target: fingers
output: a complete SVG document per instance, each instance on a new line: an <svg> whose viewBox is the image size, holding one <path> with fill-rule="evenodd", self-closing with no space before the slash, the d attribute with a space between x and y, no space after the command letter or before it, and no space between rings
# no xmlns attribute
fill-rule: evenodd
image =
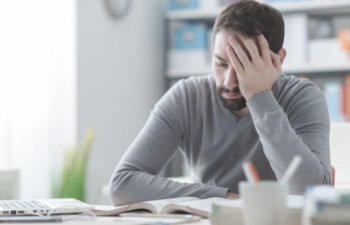
<svg viewBox="0 0 350 225"><path fill-rule="evenodd" d="M245 68L249 65L250 61L247 54L237 39L230 37L228 41L229 41L230 46L227 47L229 48L226 48L227 53L229 57L230 62L234 65L238 72L237 67L242 70L247 69Z"/></svg>
<svg viewBox="0 0 350 225"><path fill-rule="evenodd" d="M271 51L268 53L270 53L270 57L273 65L280 73L281 71L281 66L282 64L280 55L277 54Z"/></svg>
<svg viewBox="0 0 350 225"><path fill-rule="evenodd" d="M245 48L247 49L248 55L253 62L259 60L260 56L257 44L256 43L254 38L242 38L240 35L240 39Z"/></svg>
<svg viewBox="0 0 350 225"><path fill-rule="evenodd" d="M259 34L256 38L261 57L262 58L266 61L270 61L271 60L270 53L269 45L266 39L263 34Z"/></svg>
<svg viewBox="0 0 350 225"><path fill-rule="evenodd" d="M281 60L279 55L274 53L270 51L268 42L267 41L263 34L259 34L256 38L252 38L246 37L237 33L235 37L231 36L228 40L229 45L226 49L230 61L232 65L234 65L237 71L241 70L242 71L246 70L255 65L261 65L265 64L272 65L281 72Z"/></svg>
<svg viewBox="0 0 350 225"><path fill-rule="evenodd" d="M251 37L247 37L236 33L235 37L230 37L228 41L229 41L229 43L236 52L238 57L244 65L249 62L257 62L262 59L261 58L259 50L259 47L256 39Z"/></svg>
<svg viewBox="0 0 350 225"><path fill-rule="evenodd" d="M226 49L227 54L230 62L232 64L235 69L237 73L242 73L244 70L244 68L241 62L238 58L238 57L231 46L227 46Z"/></svg>

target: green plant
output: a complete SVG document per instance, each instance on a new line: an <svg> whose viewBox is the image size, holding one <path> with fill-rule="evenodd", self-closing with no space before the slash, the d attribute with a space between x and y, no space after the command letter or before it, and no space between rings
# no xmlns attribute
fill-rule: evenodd
<svg viewBox="0 0 350 225"><path fill-rule="evenodd" d="M93 129L88 129L85 135L85 139L82 148L75 146L71 148L67 148L64 153L63 166L61 173L54 175L52 194L54 198L75 198L84 201L85 189L85 182L86 172L88 157L90 151L94 133Z"/></svg>

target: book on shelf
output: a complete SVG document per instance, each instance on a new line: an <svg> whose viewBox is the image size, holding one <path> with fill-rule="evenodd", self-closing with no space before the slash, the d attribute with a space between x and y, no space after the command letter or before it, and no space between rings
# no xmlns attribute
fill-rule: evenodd
<svg viewBox="0 0 350 225"><path fill-rule="evenodd" d="M329 115L330 113L330 118L332 122L339 122L350 121L350 74L346 74L343 82L337 81L333 81L325 83L323 89L327 100Z"/></svg>
<svg viewBox="0 0 350 225"><path fill-rule="evenodd" d="M350 121L350 74L347 74L345 78L344 93L344 104L345 106L344 105L346 117L347 122L348 121Z"/></svg>
<svg viewBox="0 0 350 225"><path fill-rule="evenodd" d="M194 197L181 197L177 198L165 199L158 200L139 202L121 206L99 205L95 206L93 210L94 213L99 216L114 216L119 215L123 213L138 212L142 212L154 214L169 214L180 213L191 214L207 218L209 217L212 210L211 208L213 203L220 204L235 204L233 203L239 200L231 200L223 198L215 197L211 198L201 199Z"/></svg>
<svg viewBox="0 0 350 225"><path fill-rule="evenodd" d="M344 104L346 104L346 102L344 98L345 89L344 84L340 82L335 81L333 82L327 82L324 86L325 97L326 97L328 108L330 119L333 122L341 122L346 120L345 115L345 108Z"/></svg>

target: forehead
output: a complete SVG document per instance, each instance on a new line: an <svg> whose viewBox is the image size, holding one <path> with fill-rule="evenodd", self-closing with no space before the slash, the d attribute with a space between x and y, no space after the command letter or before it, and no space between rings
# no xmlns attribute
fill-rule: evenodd
<svg viewBox="0 0 350 225"><path fill-rule="evenodd" d="M225 30L224 29L220 31L215 35L214 47L226 47L228 44L228 39L231 35L233 37L237 36L236 32Z"/></svg>
<svg viewBox="0 0 350 225"><path fill-rule="evenodd" d="M229 37L238 38L238 35L240 38L238 39L243 39L241 38L248 39L254 39L254 41L256 41L254 37L250 37L244 34L238 32L222 29L224 30L221 30L216 34L214 38L214 54L219 55L220 55L224 58L226 55L226 47L229 46L228 39Z"/></svg>
<svg viewBox="0 0 350 225"><path fill-rule="evenodd" d="M226 53L226 47L229 45L228 40L228 39L230 36L235 37L237 36L237 33L232 31L224 30L224 29L220 31L215 35L214 44L214 48L213 50L215 55L219 56L224 59L226 59L227 58Z"/></svg>

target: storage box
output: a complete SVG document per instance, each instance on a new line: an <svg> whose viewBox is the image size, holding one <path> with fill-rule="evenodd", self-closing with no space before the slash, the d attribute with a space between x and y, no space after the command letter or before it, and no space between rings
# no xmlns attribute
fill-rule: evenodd
<svg viewBox="0 0 350 225"><path fill-rule="evenodd" d="M206 26L202 24L198 23L193 23L191 24L184 24L180 26L175 29L175 33L174 48L179 49L206 49L208 46L208 30Z"/></svg>
<svg viewBox="0 0 350 225"><path fill-rule="evenodd" d="M330 38L328 39L321 39L311 40L309 43L309 62L312 63L333 63L337 64L344 63L349 63L349 60L347 54L344 50L341 49L341 45L339 39L337 38Z"/></svg>
<svg viewBox="0 0 350 225"><path fill-rule="evenodd" d="M302 13L297 13L293 14L289 14L283 15L284 19L285 27L285 31L284 48L286 49L287 53L286 57L284 61L283 66L287 67L289 66L291 67L305 64L307 60L307 44L308 38L307 29L307 24L308 18L306 14Z"/></svg>
<svg viewBox="0 0 350 225"><path fill-rule="evenodd" d="M169 10L191 10L198 9L199 7L199 0L169 0Z"/></svg>

